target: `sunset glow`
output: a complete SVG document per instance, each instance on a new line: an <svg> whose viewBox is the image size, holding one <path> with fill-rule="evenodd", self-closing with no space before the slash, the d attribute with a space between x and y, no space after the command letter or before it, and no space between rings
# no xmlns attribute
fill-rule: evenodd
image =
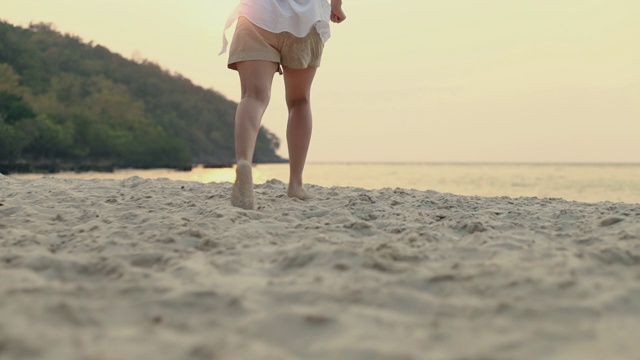
<svg viewBox="0 0 640 360"><path fill-rule="evenodd" d="M633 0L610 1L600 0L533 1L449 2L420 1L398 2L387 0L344 0L348 21L332 27L333 36L326 45L323 64L318 73L314 89L315 127L308 161L429 162L640 162L640 48L635 44L640 34L640 2ZM226 68L226 56L218 56L225 19L238 2L230 0L171 2L96 0L0 0L0 18L16 25L27 26L31 22L51 22L59 30L102 45L128 58L140 56L191 79L194 83L211 88L236 101L240 98L237 74ZM280 153L286 157L285 133L286 119L282 78L275 78L271 104L262 124L284 140Z"/></svg>

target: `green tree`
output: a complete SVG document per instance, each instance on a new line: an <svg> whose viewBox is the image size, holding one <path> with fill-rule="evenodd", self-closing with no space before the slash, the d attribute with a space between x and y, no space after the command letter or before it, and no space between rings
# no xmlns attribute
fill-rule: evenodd
<svg viewBox="0 0 640 360"><path fill-rule="evenodd" d="M0 119L9 124L13 124L21 119L32 118L36 115L32 108L20 96L3 91L0 91Z"/></svg>
<svg viewBox="0 0 640 360"><path fill-rule="evenodd" d="M11 162L17 160L21 155L23 149L25 148L29 141L28 136L17 129L14 126L7 124L0 120L0 161L7 162Z"/></svg>
<svg viewBox="0 0 640 360"><path fill-rule="evenodd" d="M71 123L57 123L47 115L40 115L35 118L21 120L16 124L16 128L28 138L28 144L24 149L24 153L30 157L36 159L65 157L73 154L73 129Z"/></svg>
<svg viewBox="0 0 640 360"><path fill-rule="evenodd" d="M4 63L0 63L0 91L4 91L10 93L17 93L19 90L19 76L12 67L8 64Z"/></svg>

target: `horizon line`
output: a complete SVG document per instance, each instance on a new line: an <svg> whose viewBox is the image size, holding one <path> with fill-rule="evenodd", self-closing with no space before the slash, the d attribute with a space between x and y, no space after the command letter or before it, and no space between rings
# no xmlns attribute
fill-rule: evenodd
<svg viewBox="0 0 640 360"><path fill-rule="evenodd" d="M567 166L571 165L578 166L600 166L605 165L640 166L640 161L636 162L629 162L621 161L617 162L611 161L593 161L589 162L585 161L557 161L553 162L549 161L523 161L519 162L515 161L307 161L307 164L351 164L374 165L560 165ZM255 165L261 165L256 163Z"/></svg>

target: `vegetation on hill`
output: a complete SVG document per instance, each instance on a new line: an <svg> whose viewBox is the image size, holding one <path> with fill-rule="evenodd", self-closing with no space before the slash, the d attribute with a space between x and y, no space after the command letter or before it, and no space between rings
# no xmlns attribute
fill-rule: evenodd
<svg viewBox="0 0 640 360"><path fill-rule="evenodd" d="M236 104L213 91L195 85L189 80L177 74L172 74L152 62L128 60L102 46L84 42L76 36L60 34L47 24L35 24L26 29L0 21L0 163L6 168L23 166L27 171L39 167L55 169L63 164L74 169L105 167L159 167L190 168L193 163L208 166L226 166L234 163L233 124ZM279 162L283 161L276 153L280 140L272 133L262 127L258 137L255 162Z"/></svg>

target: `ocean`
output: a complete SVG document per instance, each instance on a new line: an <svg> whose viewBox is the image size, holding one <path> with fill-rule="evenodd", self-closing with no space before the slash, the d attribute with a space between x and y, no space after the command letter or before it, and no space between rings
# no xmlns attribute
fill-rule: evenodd
<svg viewBox="0 0 640 360"><path fill-rule="evenodd" d="M640 164L470 164L448 163L307 163L304 182L323 186L358 187L366 189L399 188L426 190L463 195L493 197L497 196L555 198L584 202L600 202L604 201L634 203L640 203ZM60 178L93 179L122 179L134 176L145 178L165 178L176 180L196 181L205 183L214 182L233 182L234 170L229 168L221 169L211 169L196 167L190 173L165 169L137 170L121 170L111 173L62 173L45 175ZM288 164L261 164L254 167L254 183L263 183L271 178L288 182ZM16 174L11 176L18 178L41 178L43 174Z"/></svg>

